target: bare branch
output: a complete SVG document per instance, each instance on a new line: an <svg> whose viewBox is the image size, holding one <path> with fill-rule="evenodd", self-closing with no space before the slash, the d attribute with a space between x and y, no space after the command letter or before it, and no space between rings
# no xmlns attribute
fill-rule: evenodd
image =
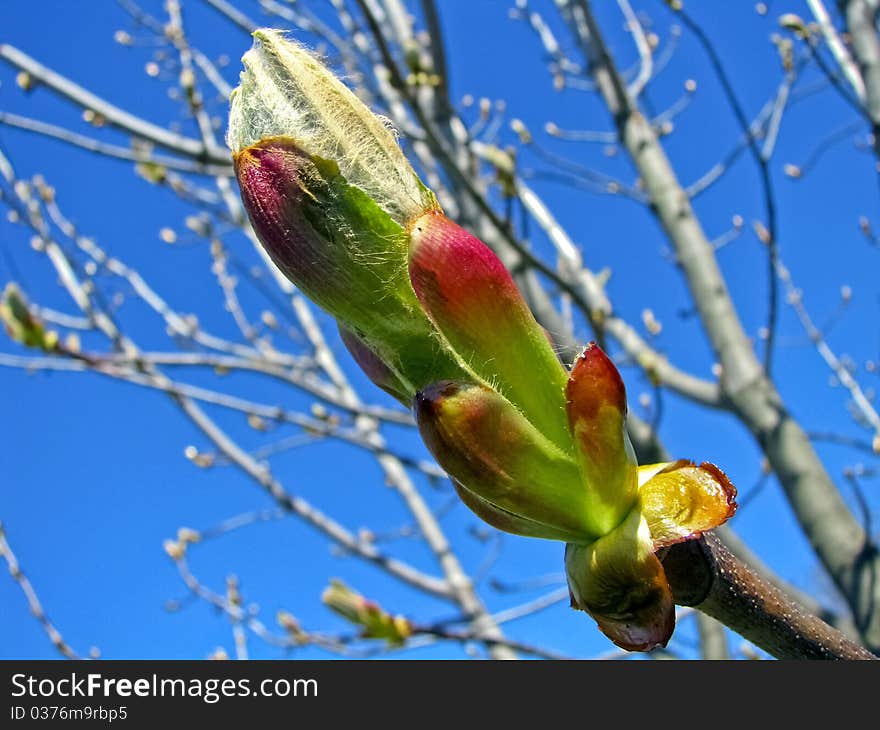
<svg viewBox="0 0 880 730"><path fill-rule="evenodd" d="M59 140L66 143L101 155L142 164L148 164L182 172L205 175L232 175L232 165L222 166L205 165L195 160L172 157L165 155L156 155L146 148L129 148L102 142L62 127L8 112L0 112L0 124Z"/></svg>
<svg viewBox="0 0 880 730"><path fill-rule="evenodd" d="M677 603L692 606L723 623L756 645L780 659L873 660L878 658L819 619L803 612L798 605L735 558L715 536L706 535L701 538L673 546L663 558L664 566Z"/></svg>
<svg viewBox="0 0 880 730"><path fill-rule="evenodd" d="M801 526L828 571L852 608L861 633L871 647L880 647L880 613L872 608L880 599L880 583L874 579L880 569L880 554L871 548L866 535L837 490L800 425L789 415L775 386L769 381L741 324L713 250L668 159L652 129L630 100L586 0L575 0L571 7L574 30L590 59L597 85L632 159L644 181L661 224L676 252L703 326L722 367L721 385L736 414L757 439L780 481Z"/></svg>
<svg viewBox="0 0 880 730"><path fill-rule="evenodd" d="M778 265L778 275L786 289L787 301L794 311L812 343L822 358L840 382L850 394L858 413L874 433L874 443L878 445L876 451L880 453L880 417L861 387L830 347L820 329L815 325L804 304L802 291L795 286L789 269L780 261Z"/></svg>
<svg viewBox="0 0 880 730"><path fill-rule="evenodd" d="M234 25L249 35L260 26L232 4L226 0L204 0L204 2L217 11Z"/></svg>
<svg viewBox="0 0 880 730"><path fill-rule="evenodd" d="M170 131L134 115L104 100L63 76L43 65L11 45L0 43L0 59L29 74L33 79L84 109L90 110L102 116L109 125L168 150L207 164L226 166L229 162L229 152L223 147L207 147L199 141Z"/></svg>
<svg viewBox="0 0 880 730"><path fill-rule="evenodd" d="M857 63L865 91L863 98L865 109L871 121L875 155L880 161L880 38L877 31L877 19L880 12L880 2L876 0L844 0L841 4L851 42L853 55ZM851 66L844 69L851 70Z"/></svg>
<svg viewBox="0 0 880 730"><path fill-rule="evenodd" d="M47 616L31 583L22 570L7 540L4 525L0 521L0 555L6 562L11 576L18 585L24 595L31 613L40 625L57 651L67 659L81 659L82 657L70 647L61 634ZM92 650L93 655L98 650Z"/></svg>
<svg viewBox="0 0 880 730"><path fill-rule="evenodd" d="M701 655L704 660L725 660L730 659L724 625L702 612L697 612L696 621L700 642Z"/></svg>
<svg viewBox="0 0 880 730"><path fill-rule="evenodd" d="M618 0L618 4L625 18L628 30L633 34L640 61L638 75L628 86L628 91L633 98L638 98L653 76L653 57L651 48L641 23L628 0Z"/></svg>
<svg viewBox="0 0 880 730"><path fill-rule="evenodd" d="M823 0L806 0L808 6L816 19L826 43L845 76L860 100L864 101L866 95L864 82L858 68L836 29L824 4Z"/></svg>

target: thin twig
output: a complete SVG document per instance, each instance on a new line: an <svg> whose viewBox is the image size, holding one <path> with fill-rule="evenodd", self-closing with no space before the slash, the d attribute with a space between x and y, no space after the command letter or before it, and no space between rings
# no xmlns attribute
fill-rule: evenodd
<svg viewBox="0 0 880 730"><path fill-rule="evenodd" d="M0 521L0 555L7 564L10 574L21 590L27 602L31 613L40 625L57 651L67 659L82 659L80 655L72 649L55 626L49 619L31 583L22 570L17 559L8 542L3 524Z"/></svg>

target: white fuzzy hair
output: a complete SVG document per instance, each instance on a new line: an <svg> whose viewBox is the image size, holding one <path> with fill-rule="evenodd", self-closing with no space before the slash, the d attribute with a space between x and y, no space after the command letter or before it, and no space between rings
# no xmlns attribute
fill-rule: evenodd
<svg viewBox="0 0 880 730"><path fill-rule="evenodd" d="M285 37L281 31L262 29L254 32L254 46L242 58L245 69L240 75L240 86L232 93L227 144L235 153L268 137L290 136L306 153L334 161L347 181L363 190L398 223L405 225L434 204L433 195L422 184L400 149L389 121L373 113L307 49Z"/></svg>

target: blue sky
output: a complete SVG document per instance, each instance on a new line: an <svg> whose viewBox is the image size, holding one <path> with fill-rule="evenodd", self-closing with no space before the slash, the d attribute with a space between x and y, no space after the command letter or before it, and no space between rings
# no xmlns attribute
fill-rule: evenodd
<svg viewBox="0 0 880 730"><path fill-rule="evenodd" d="M106 658L203 657L220 645L233 653L229 622L199 601L169 613L166 603L185 597L185 588L161 548L181 525L200 529L270 503L249 481L229 468L197 469L182 456L186 445L204 446L203 439L165 396L89 374L30 374L0 367L0 513L11 544L57 627L79 652L97 645ZM831 148L802 181L785 177L783 164L804 162L822 138L853 120L853 112L828 89L793 106L785 116L772 166L780 213L780 251L819 323L836 311L844 284L853 290L852 304L830 335L832 345L859 364L878 357L878 254L858 231L859 215L879 219L872 158L848 139ZM0 125L0 145L23 177L40 173L56 188L59 205L85 234L138 270L180 311L195 313L206 326L231 338L235 331L207 265L205 245L166 246L158 236L165 225L181 232L190 209L166 191L146 184L128 166ZM631 182L634 176L622 153L608 158L602 146L558 142L540 132L548 119L567 129L611 129L607 114L591 93L554 93L535 37L525 23L508 18L508 2L453 0L441 3L453 94L505 100L508 116L522 118L547 148ZM684 281L666 256L663 235L645 207L626 199L571 189L545 179L532 182L581 246L588 266L612 271L608 289L618 311L637 324L648 307L665 326L656 343L677 365L708 378L713 360L695 318L688 315ZM394 610L427 620L448 617L450 606L420 597L352 559L338 558L308 528L290 518L246 528L193 550L192 568L207 585L221 591L226 574L239 575L247 600L257 602L267 624L281 607L291 611L310 629L339 630L343 625L317 600L329 577L338 576ZM131 112L194 135L194 126L166 94L171 78L150 79L143 71L154 49L121 47L112 40L116 29L132 30L126 15L112 1L67 2L5 0L0 38ZM309 498L347 525L392 530L407 520L370 458L351 447L323 442L282 455L273 465L288 488ZM686 78L696 80L699 92L664 144L684 182L698 178L735 144L739 131L698 46L686 34L649 93L651 108L660 112L681 96ZM746 328L756 335L766 316L766 268L763 249L748 228L763 215L756 169L746 156L695 205L710 237L723 234L735 214L746 220L746 232L719 255ZM770 41L779 13L806 9L794 1L773 3L769 15L760 17L749 3L694 4L693 12L715 44L750 115L756 114L781 79L777 50ZM828 370L804 336L789 308L782 306L776 363L781 389L790 408L809 430L865 435L851 423L842 389L830 387ZM746 496L760 476L759 454L750 436L732 419L665 395L661 434L672 454L721 464ZM774 481L732 524L770 565L792 582L825 596L829 590ZM72 311L43 257L31 250L26 230L0 220L0 283L16 279L45 305ZM511 635L579 656L592 656L611 647L589 620L561 605L509 627ZM55 653L11 580L0 575L0 657L53 657ZM228 55L225 78L233 84L249 39L196 0L184 4L192 39L208 56ZM25 95L15 83L15 71L0 67L0 108L94 134L75 109L41 88ZM517 580L561 571L561 545L510 537L486 579ZM469 570L476 571L492 547L470 535L477 521L459 505L443 521ZM267 402L307 409L310 399L255 378L231 376L219 385ZM160 321L132 300L120 317L143 347L171 347ZM617 11L602 6L600 17L614 52L626 67L635 56ZM833 477L863 457L836 445L820 448ZM219 421L253 448L261 442L239 414L218 414ZM412 540L392 545L401 556L433 571L430 555ZM540 590L510 595L482 591L493 610L537 596ZM649 388L635 369L624 370L632 408ZM644 0L662 38L667 39L670 16L659 2ZM359 376L334 339L344 367L369 397L388 403ZM243 264L256 261L243 238L231 236L225 241ZM461 647L451 645L416 651L414 657L460 657ZM420 482L432 506L445 506L450 493ZM421 456L425 452L411 433L401 433L401 450ZM523 171L548 169L531 151L519 154ZM278 651L252 640L253 657L279 657ZM160 0L143 1L144 8L163 18ZM213 375L193 375L191 382L218 385ZM258 292L246 291L246 305L261 306ZM223 117L224 101L213 99L211 111ZM258 20L256 3L240 2ZM103 138L121 142L125 138L109 130ZM4 339L0 352L20 352ZM876 490L867 489L871 505L878 507ZM505 125L500 142L515 141ZM877 378L859 371L866 386Z"/></svg>

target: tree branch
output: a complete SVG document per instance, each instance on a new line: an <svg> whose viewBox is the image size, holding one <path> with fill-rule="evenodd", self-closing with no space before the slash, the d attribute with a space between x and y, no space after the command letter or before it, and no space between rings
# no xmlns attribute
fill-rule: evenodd
<svg viewBox="0 0 880 730"><path fill-rule="evenodd" d="M839 0L844 15L847 31L850 36L853 55L857 63L865 91L863 99L865 109L872 123L873 142L874 150L880 165L880 42L876 26L880 5L879 0Z"/></svg>
<svg viewBox="0 0 880 730"><path fill-rule="evenodd" d="M731 81L721 60L710 40L703 30L683 9L678 9L676 14L697 39L707 56L737 121L748 142L748 147L759 172L765 213L766 235L761 241L767 248L768 307L766 347L763 366L768 377L771 377L773 351L778 313L778 284L776 276L776 269L778 262L778 232L776 198L769 167L769 155L765 155L751 131L751 126Z"/></svg>
<svg viewBox="0 0 880 730"><path fill-rule="evenodd" d="M706 660L725 660L730 659L724 625L720 623L705 613L697 612L696 620L700 643L701 657Z"/></svg>
<svg viewBox="0 0 880 730"><path fill-rule="evenodd" d="M0 59L27 73L35 80L82 108L90 110L102 116L108 124L141 139L146 140L160 147L205 163L229 167L229 151L224 147L215 146L209 147L198 140L177 134L134 115L108 102L38 62L23 52L8 44L0 44Z"/></svg>
<svg viewBox="0 0 880 730"><path fill-rule="evenodd" d="M848 49L840 37L822 0L805 0L818 23L826 44L840 67L845 77L852 87L858 99L864 102L865 94L865 85L860 73Z"/></svg>
<svg viewBox="0 0 880 730"><path fill-rule="evenodd" d="M0 556L7 564L10 575L20 588L27 602L31 613L36 619L57 651L67 659L82 659L80 655L72 649L48 617L32 585L23 572L16 557L8 543L2 522L0 522Z"/></svg>
<svg viewBox="0 0 880 730"><path fill-rule="evenodd" d="M692 606L723 623L757 646L780 659L873 660L875 656L814 616L806 613L777 588L765 581L731 554L715 536L708 534L699 539L686 541L670 548L662 559L676 602L682 605Z"/></svg>

